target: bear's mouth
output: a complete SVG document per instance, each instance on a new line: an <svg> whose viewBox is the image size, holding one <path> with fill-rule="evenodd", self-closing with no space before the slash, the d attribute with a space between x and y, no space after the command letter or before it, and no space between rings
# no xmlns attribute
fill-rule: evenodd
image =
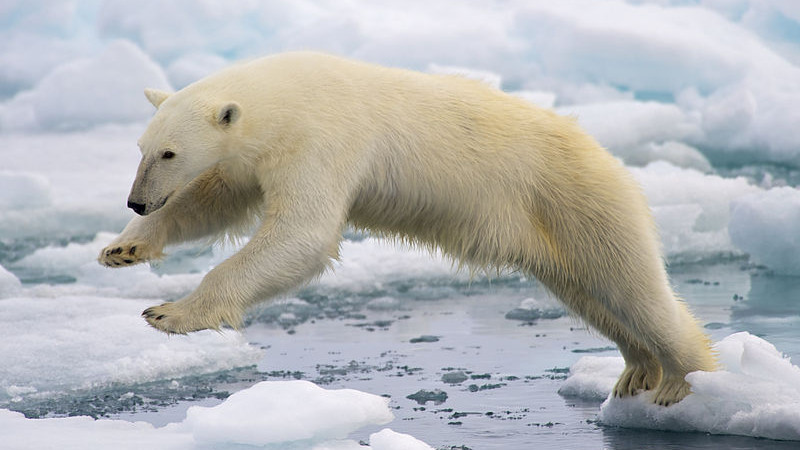
<svg viewBox="0 0 800 450"><path fill-rule="evenodd" d="M172 193L170 193L155 203L141 215L147 215L156 211L165 205L169 198L171 197Z"/></svg>
<svg viewBox="0 0 800 450"><path fill-rule="evenodd" d="M164 197L154 206L153 211L157 210L164 206L168 200L172 195L172 192Z"/></svg>

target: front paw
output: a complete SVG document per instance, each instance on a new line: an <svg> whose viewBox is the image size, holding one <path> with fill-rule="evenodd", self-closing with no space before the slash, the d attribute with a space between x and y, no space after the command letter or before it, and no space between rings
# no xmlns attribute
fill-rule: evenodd
<svg viewBox="0 0 800 450"><path fill-rule="evenodd" d="M152 251L147 243L141 242L130 241L128 242L120 242L114 243L103 249L98 257L98 262L103 265L114 268L119 267L129 266L145 262L161 256Z"/></svg>
<svg viewBox="0 0 800 450"><path fill-rule="evenodd" d="M142 317L153 327L168 334L185 334L206 329L212 329L219 330L221 325L220 321L208 316L198 316L185 308L178 302L172 302L148 308L142 313Z"/></svg>

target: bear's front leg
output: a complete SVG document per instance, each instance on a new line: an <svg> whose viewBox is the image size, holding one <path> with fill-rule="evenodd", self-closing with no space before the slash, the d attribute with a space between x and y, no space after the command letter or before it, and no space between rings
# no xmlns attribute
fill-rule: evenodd
<svg viewBox="0 0 800 450"><path fill-rule="evenodd" d="M331 260L336 258L350 198L346 190L338 193L347 177L341 176L321 177L326 173L324 169L310 169L303 166L297 168L298 174L285 167L279 177L270 172L270 184L260 190L268 195L264 204L270 205L261 226L243 248L207 273L195 291L180 300L147 309L142 315L150 325L167 333L186 333L207 329L219 329L224 323L237 329L241 326L244 313L251 306L284 293L321 274Z"/></svg>
<svg viewBox="0 0 800 450"><path fill-rule="evenodd" d="M98 262L105 266L115 268L134 265L163 257L163 241L157 228L152 226L153 219L149 217L137 217L132 219L119 236L101 251L98 257Z"/></svg>

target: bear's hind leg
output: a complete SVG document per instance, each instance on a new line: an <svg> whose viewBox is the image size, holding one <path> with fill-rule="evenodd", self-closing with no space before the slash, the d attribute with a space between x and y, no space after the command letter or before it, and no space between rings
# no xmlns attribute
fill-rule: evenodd
<svg viewBox="0 0 800 450"><path fill-rule="evenodd" d="M599 331L606 337L616 343L625 361L625 368L613 390L613 396L618 397L634 396L641 391L653 390L659 383L662 376L662 370L661 365L653 353L628 330L620 320L607 310L603 303L587 293L584 289L576 285L566 286L562 284L548 283L545 277L544 281L548 288L564 302L570 310L577 314L582 320L594 329Z"/></svg>

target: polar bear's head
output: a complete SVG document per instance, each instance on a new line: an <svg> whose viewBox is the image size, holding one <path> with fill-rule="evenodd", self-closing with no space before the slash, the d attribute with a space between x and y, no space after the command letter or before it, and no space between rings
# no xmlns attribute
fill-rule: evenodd
<svg viewBox="0 0 800 450"><path fill-rule="evenodd" d="M159 209L197 177L226 159L231 135L241 116L241 108L236 102L221 102L217 104L206 104L188 95L173 94L153 89L145 89L145 95L158 110L139 141L142 156L128 200L128 206L140 215L147 215Z"/></svg>

